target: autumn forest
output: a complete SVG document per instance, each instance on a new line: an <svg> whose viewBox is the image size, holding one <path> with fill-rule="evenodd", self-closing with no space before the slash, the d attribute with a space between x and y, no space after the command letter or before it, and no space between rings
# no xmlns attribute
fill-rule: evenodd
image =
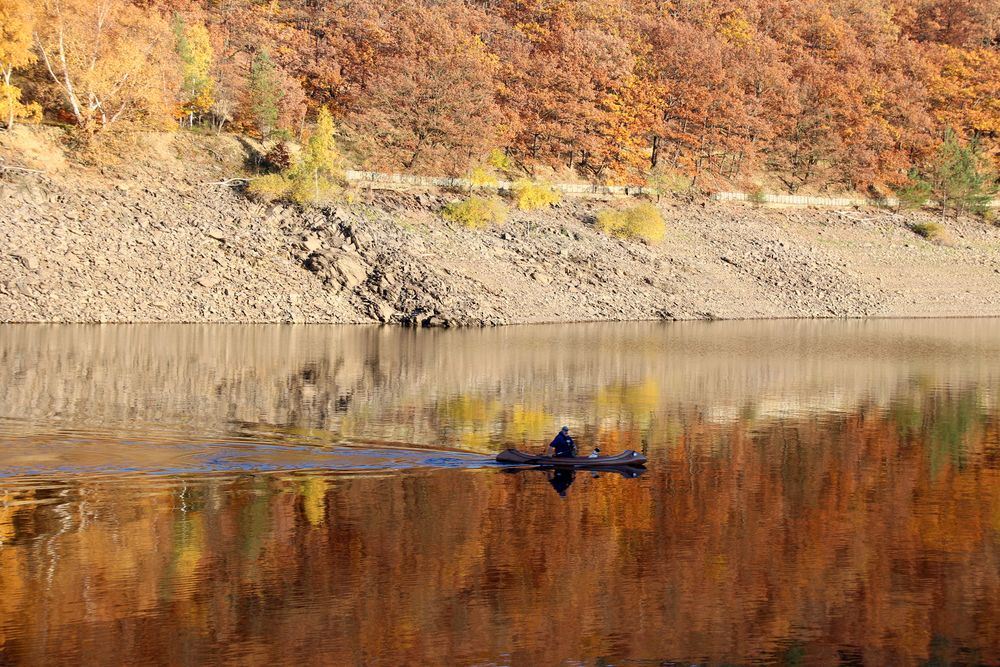
<svg viewBox="0 0 1000 667"><path fill-rule="evenodd" d="M241 132L266 139L302 139L323 107L337 120L339 142L355 164L395 172L460 174L489 163L532 175L543 169L602 182L721 178L747 182L757 174L771 174L786 190L846 188L884 194L903 185L930 160L950 129L987 161L1000 149L1000 5L994 0L457 0L0 0L0 72L2 79L3 124L38 121L68 125L92 136L135 128Z"/></svg>

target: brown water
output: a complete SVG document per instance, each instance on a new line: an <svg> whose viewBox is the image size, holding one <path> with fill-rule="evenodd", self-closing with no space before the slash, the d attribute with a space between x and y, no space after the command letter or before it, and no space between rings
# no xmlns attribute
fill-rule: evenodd
<svg viewBox="0 0 1000 667"><path fill-rule="evenodd" d="M669 664L1000 664L1000 321L971 320L580 325L451 332L293 326L0 326L0 664L650 665ZM505 445L539 449L562 423L571 424L584 449L642 449L652 461L642 476L505 472L490 460Z"/></svg>

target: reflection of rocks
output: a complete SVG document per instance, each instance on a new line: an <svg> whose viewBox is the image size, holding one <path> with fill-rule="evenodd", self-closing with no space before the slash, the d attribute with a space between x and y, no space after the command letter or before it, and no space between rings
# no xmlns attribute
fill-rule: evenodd
<svg viewBox="0 0 1000 667"><path fill-rule="evenodd" d="M233 423L258 423L319 430L342 436L487 451L503 444L541 444L565 420L576 430L647 432L668 427L673 416L694 409L705 422L766 421L794 414L848 413L864 403L885 406L913 391L913 377L937 386L978 387L983 402L1000 392L1000 334L988 319L944 322L795 323L775 322L545 326L463 331L412 331L382 327L240 326L158 325L115 327L44 325L0 327L0 415L44 424L53 419L72 425L118 428L193 428L205 433L225 433ZM388 303L367 298L366 307L395 319ZM920 353L906 342L921 339Z"/></svg>

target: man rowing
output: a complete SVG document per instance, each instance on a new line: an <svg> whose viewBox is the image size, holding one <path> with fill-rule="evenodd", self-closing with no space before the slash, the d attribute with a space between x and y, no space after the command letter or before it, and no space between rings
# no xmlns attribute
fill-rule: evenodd
<svg viewBox="0 0 1000 667"><path fill-rule="evenodd" d="M576 456L577 451L577 447L575 442L569 434L569 427L564 425L560 431L546 449L545 456L553 456L561 458L567 458Z"/></svg>

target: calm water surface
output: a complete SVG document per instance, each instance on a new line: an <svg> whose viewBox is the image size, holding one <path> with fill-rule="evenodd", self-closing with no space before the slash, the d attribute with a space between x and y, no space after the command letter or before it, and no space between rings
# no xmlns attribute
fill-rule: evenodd
<svg viewBox="0 0 1000 667"><path fill-rule="evenodd" d="M935 321L713 323L543 326L480 331L444 331L292 326L0 326L0 664L650 665L669 664L1000 664L1000 321ZM572 426L585 450L642 449L652 461L642 476L509 472L492 464L492 454L507 446L540 449L563 422Z"/></svg>

